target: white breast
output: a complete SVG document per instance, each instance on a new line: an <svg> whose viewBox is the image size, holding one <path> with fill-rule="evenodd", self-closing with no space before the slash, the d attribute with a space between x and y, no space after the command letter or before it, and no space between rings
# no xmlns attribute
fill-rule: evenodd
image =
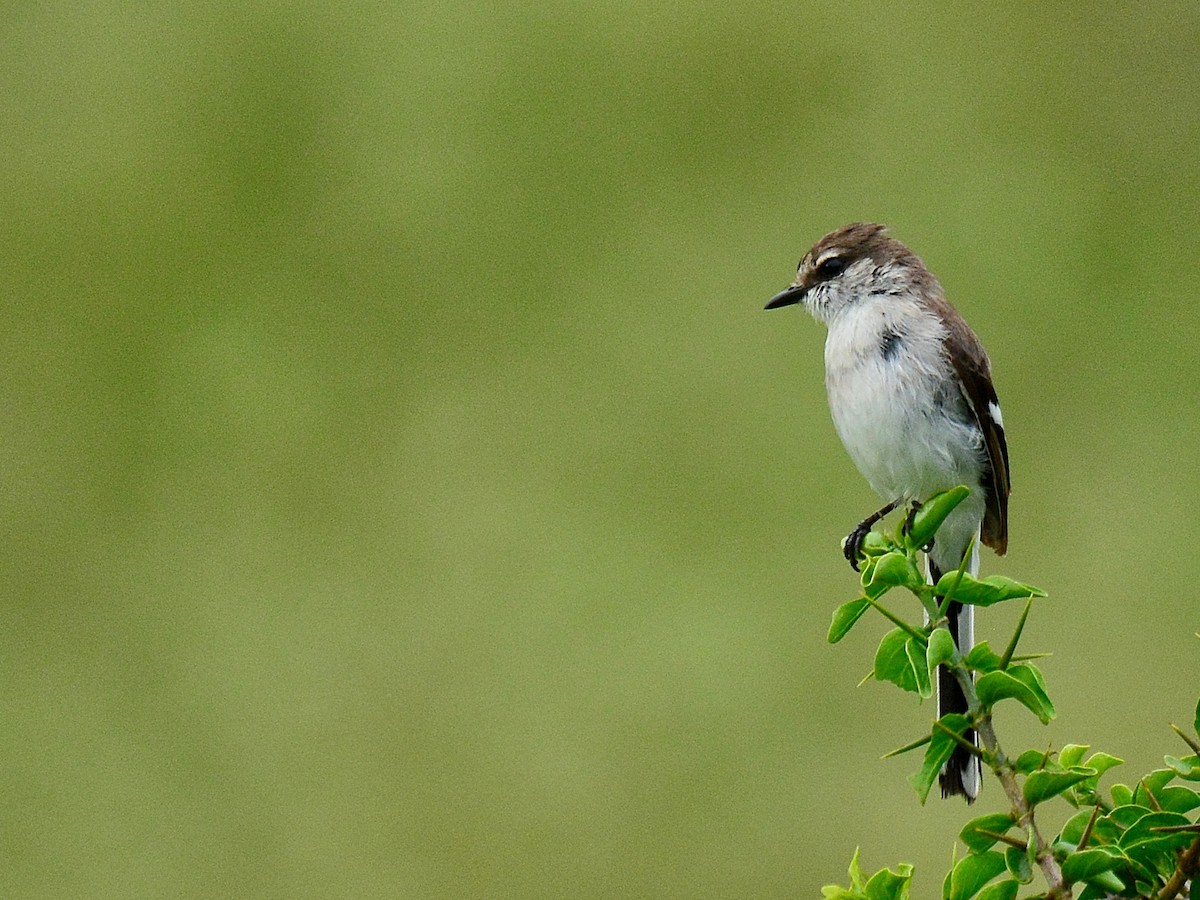
<svg viewBox="0 0 1200 900"><path fill-rule="evenodd" d="M903 296L867 297L841 311L830 323L825 352L827 390L834 424L852 459L874 489L887 501L902 498L917 501L962 482L973 488L972 505L982 510L983 496L978 487L983 438L958 388L957 380L943 350L944 329L937 316ZM883 353L884 344L890 344L890 354Z"/></svg>

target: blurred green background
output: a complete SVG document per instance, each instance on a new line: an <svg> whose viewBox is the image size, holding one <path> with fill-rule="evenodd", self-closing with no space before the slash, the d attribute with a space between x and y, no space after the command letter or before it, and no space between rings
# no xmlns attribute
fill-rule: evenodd
<svg viewBox="0 0 1200 900"><path fill-rule="evenodd" d="M932 710L877 684L856 688L884 625L869 619L840 647L823 641L831 609L857 592L837 542L877 502L840 447L825 408L820 326L797 311L761 312L812 241L849 220L882 220L923 256L990 349L1009 430L1014 482L1010 556L983 565L1049 589L1028 630L1028 647L1057 652L1044 666L1061 718L1044 730L1018 709L999 723L1012 748L1086 741L1129 759L1127 779L1181 748L1166 723L1188 721L1198 692L1196 565L1186 541L1199 504L1196 274L1200 165L1200 8L1194 3L971 6L891 3L437 3L10 5L2 28L3 158L3 541L1 894L6 897L815 897L862 844L866 866L916 862L919 895L935 894L966 810L955 802L919 807L905 779L918 759L878 760L927 726ZM1016 611L983 614L980 637L1006 638ZM976 811L999 806L991 785Z"/></svg>

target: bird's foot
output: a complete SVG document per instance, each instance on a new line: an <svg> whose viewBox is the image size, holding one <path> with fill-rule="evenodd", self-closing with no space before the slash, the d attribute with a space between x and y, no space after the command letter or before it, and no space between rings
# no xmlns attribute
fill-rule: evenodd
<svg viewBox="0 0 1200 900"><path fill-rule="evenodd" d="M866 536L877 521L895 509L902 503L902 499L897 499L866 518L856 526L843 542L843 553L854 571L859 572L858 561Z"/></svg>
<svg viewBox="0 0 1200 900"><path fill-rule="evenodd" d="M843 551L846 558L855 572L860 572L858 561L865 538L875 521L869 518L857 525L843 541Z"/></svg>

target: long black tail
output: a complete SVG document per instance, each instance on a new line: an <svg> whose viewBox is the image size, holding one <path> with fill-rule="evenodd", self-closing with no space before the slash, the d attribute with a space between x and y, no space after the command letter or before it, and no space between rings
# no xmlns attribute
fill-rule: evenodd
<svg viewBox="0 0 1200 900"><path fill-rule="evenodd" d="M977 796L982 776L980 759L959 745L955 749L939 775L939 780L943 798L961 794L971 804ZM944 666L939 666L938 671L937 713L939 718L948 713L967 713L968 708L961 686ZM947 611L948 627L963 655L970 651L969 641L973 631L972 622L973 608L952 601ZM937 583L942 574L936 565L930 559L929 566L933 583ZM977 743L976 733L972 728L964 733L964 738L971 743Z"/></svg>

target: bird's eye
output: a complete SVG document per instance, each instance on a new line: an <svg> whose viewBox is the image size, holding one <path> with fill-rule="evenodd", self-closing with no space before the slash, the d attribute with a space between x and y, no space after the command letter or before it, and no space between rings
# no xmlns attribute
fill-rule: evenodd
<svg viewBox="0 0 1200 900"><path fill-rule="evenodd" d="M826 279L835 277L843 272L847 266L844 260L839 257L834 256L826 259L817 267L817 274L821 277Z"/></svg>

